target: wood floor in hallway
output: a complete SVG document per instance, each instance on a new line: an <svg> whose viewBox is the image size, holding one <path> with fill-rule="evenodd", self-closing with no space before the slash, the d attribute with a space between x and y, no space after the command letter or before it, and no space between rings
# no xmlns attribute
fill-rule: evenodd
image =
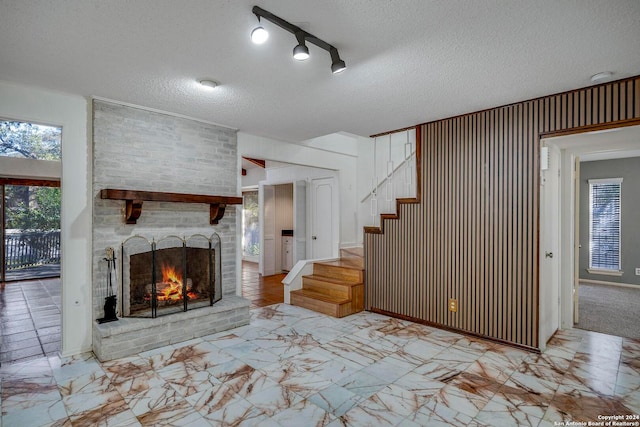
<svg viewBox="0 0 640 427"><path fill-rule="evenodd" d="M264 277L258 273L258 263L243 261L242 266L242 296L250 300L251 304L250 308L256 308L284 302L284 286L281 282L287 274L279 274Z"/></svg>

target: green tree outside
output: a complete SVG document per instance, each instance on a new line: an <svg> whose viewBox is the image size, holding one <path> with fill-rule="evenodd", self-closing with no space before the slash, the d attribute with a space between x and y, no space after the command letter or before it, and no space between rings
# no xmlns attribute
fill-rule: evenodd
<svg viewBox="0 0 640 427"><path fill-rule="evenodd" d="M59 230L60 226L60 217L61 195L60 188L47 187L5 186L6 214L6 228L11 229L19 229L23 231L37 230L40 231L48 231Z"/></svg>
<svg viewBox="0 0 640 427"><path fill-rule="evenodd" d="M61 160L61 128L16 121L0 121L0 155L11 157L18 157L45 160Z"/></svg>

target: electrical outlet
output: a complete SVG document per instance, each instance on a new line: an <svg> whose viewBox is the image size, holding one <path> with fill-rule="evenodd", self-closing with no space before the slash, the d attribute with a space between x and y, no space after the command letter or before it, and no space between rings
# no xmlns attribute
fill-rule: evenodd
<svg viewBox="0 0 640 427"><path fill-rule="evenodd" d="M449 311L453 312L457 312L458 310L458 303L457 299L449 299Z"/></svg>
<svg viewBox="0 0 640 427"><path fill-rule="evenodd" d="M640 268L635 268L635 275L640 276Z"/></svg>

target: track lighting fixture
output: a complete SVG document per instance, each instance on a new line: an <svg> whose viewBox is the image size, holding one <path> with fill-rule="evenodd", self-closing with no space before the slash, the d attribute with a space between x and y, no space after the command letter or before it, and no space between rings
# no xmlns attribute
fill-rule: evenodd
<svg viewBox="0 0 640 427"><path fill-rule="evenodd" d="M302 61L308 59L310 55L306 42L309 42L329 52L331 59L331 69L334 74L340 73L346 69L346 64L340 57L337 48L294 25L255 5L251 11L257 16L259 22L263 18L276 25L295 35L298 43L293 50L293 55L294 59ZM257 44L264 43L268 37L268 33L262 26L258 26L252 31L251 36L252 41Z"/></svg>
<svg viewBox="0 0 640 427"><path fill-rule="evenodd" d="M298 45L294 47L293 51L293 55L294 59L302 61L309 58L309 52L308 48L305 43L304 34L299 32L295 34L298 41Z"/></svg>

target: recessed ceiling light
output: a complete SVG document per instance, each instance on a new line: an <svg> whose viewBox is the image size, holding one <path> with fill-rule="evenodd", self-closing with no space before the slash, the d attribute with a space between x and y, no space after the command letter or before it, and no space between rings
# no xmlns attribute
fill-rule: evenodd
<svg viewBox="0 0 640 427"><path fill-rule="evenodd" d="M202 79L198 81L201 85L208 89L212 89L216 88L219 84L219 83L213 80L209 79Z"/></svg>
<svg viewBox="0 0 640 427"><path fill-rule="evenodd" d="M591 76L591 82L594 83L600 83L608 80L612 78L613 74L613 72L609 71L603 71L605 72L600 72Z"/></svg>

